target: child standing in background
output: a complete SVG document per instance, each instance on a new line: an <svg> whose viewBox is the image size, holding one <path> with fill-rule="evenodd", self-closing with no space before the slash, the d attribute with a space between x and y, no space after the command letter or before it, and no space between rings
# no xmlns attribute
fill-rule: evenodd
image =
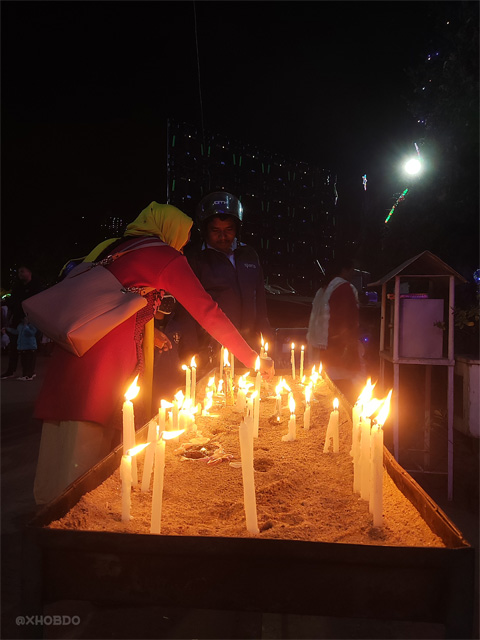
<svg viewBox="0 0 480 640"><path fill-rule="evenodd" d="M20 357L22 372L22 376L17 378L17 380L28 381L32 381L35 376L35 368L37 349L37 342L36 337L37 331L36 327L29 322L26 316L18 325L17 329L7 328L7 332L17 335L17 350Z"/></svg>

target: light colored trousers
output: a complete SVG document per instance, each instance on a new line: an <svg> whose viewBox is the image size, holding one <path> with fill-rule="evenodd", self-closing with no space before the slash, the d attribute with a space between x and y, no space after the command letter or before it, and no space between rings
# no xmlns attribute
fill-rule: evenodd
<svg viewBox="0 0 480 640"><path fill-rule="evenodd" d="M42 432L34 486L34 497L37 505L45 504L55 499L74 481L107 455L112 449L115 430L107 428L97 423L81 421L60 421L58 422L43 422Z"/></svg>

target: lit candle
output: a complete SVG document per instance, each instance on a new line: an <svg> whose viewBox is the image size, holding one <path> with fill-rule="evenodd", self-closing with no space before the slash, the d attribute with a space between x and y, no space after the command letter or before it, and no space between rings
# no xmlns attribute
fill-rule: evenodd
<svg viewBox="0 0 480 640"><path fill-rule="evenodd" d="M296 426L295 405L295 401L293 397L293 393L289 393L289 401L290 417L288 425L288 433L282 437L282 441L294 441L296 438Z"/></svg>
<svg viewBox="0 0 480 640"><path fill-rule="evenodd" d="M276 399L275 414L277 418L277 420L280 420L281 414L281 400L282 382L282 378L280 378L280 380L275 389L276 395Z"/></svg>
<svg viewBox="0 0 480 640"><path fill-rule="evenodd" d="M126 451L135 447L135 432L134 409L132 401L137 395L140 389L137 385L138 375L137 375L125 394L125 401L123 404L123 452L126 453ZM138 484L137 463L135 458L131 465L131 472L132 482L135 486Z"/></svg>
<svg viewBox="0 0 480 640"><path fill-rule="evenodd" d="M256 393L254 401L254 429L253 433L254 437L258 437L259 423L259 406L260 402L261 382L260 363L260 359L261 358L257 357L255 365L255 371L257 372L255 382L255 393Z"/></svg>
<svg viewBox="0 0 480 640"><path fill-rule="evenodd" d="M189 399L191 395L191 371L189 366L184 364L183 363L182 368L185 372L186 375L185 380L185 399Z"/></svg>
<svg viewBox="0 0 480 640"><path fill-rule="evenodd" d="M310 405L311 393L311 386L309 385L305 387L305 401L304 424L304 429L309 430L310 426L310 415L311 409Z"/></svg>
<svg viewBox="0 0 480 640"><path fill-rule="evenodd" d="M149 446L145 453L144 464L141 488L142 493L149 491L151 474L153 466L154 452L155 451L154 446ZM154 445L157 439L157 430L158 426L156 421L154 418L149 421L147 437L147 444L151 444Z"/></svg>
<svg viewBox="0 0 480 640"><path fill-rule="evenodd" d="M260 357L263 357L265 353L264 342L263 334L261 332L261 344L260 353Z"/></svg>
<svg viewBox="0 0 480 640"><path fill-rule="evenodd" d="M220 363L219 376L219 380L223 380L223 375L224 357L224 353L225 349L222 345L220 352Z"/></svg>
<svg viewBox="0 0 480 640"><path fill-rule="evenodd" d="M383 403L376 420L373 422L371 439L372 449L372 458L371 481L369 501L369 509L373 516L373 526L377 527L382 526L383 522L383 425L388 415L392 391L390 391Z"/></svg>
<svg viewBox="0 0 480 640"><path fill-rule="evenodd" d="M291 345L291 359L292 377L295 382L295 346L293 342Z"/></svg>
<svg viewBox="0 0 480 640"><path fill-rule="evenodd" d="M265 344L264 355L264 357L267 358L268 356L268 351L269 345L267 341Z"/></svg>
<svg viewBox="0 0 480 640"><path fill-rule="evenodd" d="M197 364L196 366L195 356L193 356L191 362L191 391L190 395L192 402L193 407L196 403L196 372Z"/></svg>
<svg viewBox="0 0 480 640"><path fill-rule="evenodd" d="M254 475L253 452L253 434L252 432L253 426L251 421L244 421L240 424L239 431L243 483L244 497L244 505L246 521L246 528L252 534L259 534L257 516Z"/></svg>
<svg viewBox="0 0 480 640"><path fill-rule="evenodd" d="M360 493L361 489L361 437L363 425L362 425L364 409L372 399L373 389L375 385L371 385L370 377L352 409L352 449L351 453L353 457L354 471L354 482L353 489L355 493Z"/></svg>
<svg viewBox="0 0 480 640"><path fill-rule="evenodd" d="M175 394L174 399L172 410L172 430L178 430L179 416L179 412L183 404L185 397L181 390Z"/></svg>
<svg viewBox="0 0 480 640"><path fill-rule="evenodd" d="M122 455L120 468L121 486L122 510L122 514L121 516L122 522L128 522L130 519L131 495L132 473L131 465L132 461L131 456L127 453Z"/></svg>
<svg viewBox="0 0 480 640"><path fill-rule="evenodd" d="M124 455L122 455L120 469L122 504L122 517L121 515L122 522L127 522L130 520L131 498L132 474L133 467L132 464L132 459L136 461L136 454L143 450L150 443L146 443L132 448L133 449L128 449Z"/></svg>
<svg viewBox="0 0 480 640"><path fill-rule="evenodd" d="M255 400L257 395L257 391L254 391L248 399L247 397L247 408L246 412L245 421L252 421L252 438L254 435L254 430L255 408Z"/></svg>
<svg viewBox="0 0 480 640"><path fill-rule="evenodd" d="M238 390L237 394L236 407L237 411L244 413L246 404L246 396L248 389L253 384L249 383L246 383L246 379L249 374L249 370L247 373L239 377L238 382Z"/></svg>
<svg viewBox="0 0 480 640"><path fill-rule="evenodd" d="M304 350L305 348L303 344L301 347L300 367L300 373L299 375L301 381L303 377L304 367Z"/></svg>
<svg viewBox="0 0 480 640"><path fill-rule="evenodd" d="M339 413L338 409L339 403L336 397L333 402L333 410L330 414L329 421L327 428L325 439L324 449L324 453L329 451L330 444L330 440L332 440L332 446L334 454L339 452L339 432L338 428L339 424Z"/></svg>
<svg viewBox="0 0 480 640"><path fill-rule="evenodd" d="M156 443L155 452L154 477L153 484L152 506L151 517L151 524L150 533L155 534L159 534L161 529L161 520L163 496L164 473L165 467L165 440L178 437L184 430L177 430L175 431L165 431L161 433L159 438Z"/></svg>
<svg viewBox="0 0 480 640"><path fill-rule="evenodd" d="M204 399L204 409L203 407L202 415L209 415L209 409L212 407L213 403L213 390L210 390L206 392L206 396Z"/></svg>
<svg viewBox="0 0 480 640"><path fill-rule="evenodd" d="M382 402L383 401L373 398L364 406L362 417L361 426L360 457L360 495L362 499L369 500L370 494L371 457L371 416L377 412Z"/></svg>
<svg viewBox="0 0 480 640"><path fill-rule="evenodd" d="M315 369L315 365L313 365L312 368L312 370L310 378L311 383L313 386L314 387L317 385L319 376Z"/></svg>
<svg viewBox="0 0 480 640"><path fill-rule="evenodd" d="M230 363L229 358L229 354L228 349L225 348L224 351L223 374L225 394L225 401L227 406L232 406L234 401L233 382Z"/></svg>

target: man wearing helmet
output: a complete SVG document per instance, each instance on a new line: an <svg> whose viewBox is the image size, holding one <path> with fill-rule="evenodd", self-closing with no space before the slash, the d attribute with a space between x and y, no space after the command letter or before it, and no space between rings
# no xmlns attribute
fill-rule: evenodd
<svg viewBox="0 0 480 640"><path fill-rule="evenodd" d="M193 270L204 287L251 346L259 348L261 332L267 341L272 332L267 316L263 271L256 251L239 240L243 216L243 208L238 198L227 192L221 191L208 194L198 204L196 212L196 221L202 236L201 246L187 248L185 254ZM188 352L198 352L204 366L214 361L219 350L219 344L212 341L208 334L197 324L194 331L193 323L190 323L190 330L186 329L188 323L183 323L184 344Z"/></svg>

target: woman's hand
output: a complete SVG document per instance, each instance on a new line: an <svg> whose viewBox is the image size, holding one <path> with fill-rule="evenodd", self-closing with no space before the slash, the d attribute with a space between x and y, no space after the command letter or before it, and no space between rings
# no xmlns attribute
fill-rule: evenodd
<svg viewBox="0 0 480 640"><path fill-rule="evenodd" d="M161 351L167 351L172 349L172 344L168 337L164 333L159 330L155 328L154 333L154 345Z"/></svg>

